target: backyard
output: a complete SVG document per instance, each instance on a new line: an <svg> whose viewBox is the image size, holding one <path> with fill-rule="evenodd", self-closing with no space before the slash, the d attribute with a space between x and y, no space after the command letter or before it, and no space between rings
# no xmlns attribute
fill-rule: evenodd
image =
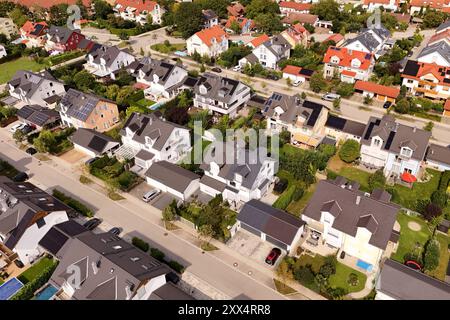
<svg viewBox="0 0 450 320"><path fill-rule="evenodd" d="M53 265L56 262L52 259L47 257L44 257L37 262L28 269L18 276L18 279L24 284L26 284L34 280L40 276L45 269Z"/></svg>
<svg viewBox="0 0 450 320"><path fill-rule="evenodd" d="M1 68L2 72L0 74L0 84L8 82L14 75L18 70L30 70L36 72L44 69L47 65L38 63L31 58L27 57L21 57L21 58L1 64Z"/></svg>
<svg viewBox="0 0 450 320"><path fill-rule="evenodd" d="M181 51L185 49L186 45L185 43L178 43L174 44L167 41L166 42L160 43L155 44L151 46L151 49L162 53L167 54L177 51Z"/></svg>

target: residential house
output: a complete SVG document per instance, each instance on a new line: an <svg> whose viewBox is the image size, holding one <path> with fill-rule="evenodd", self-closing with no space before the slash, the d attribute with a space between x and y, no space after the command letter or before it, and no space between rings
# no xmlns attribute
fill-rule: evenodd
<svg viewBox="0 0 450 320"><path fill-rule="evenodd" d="M376 83L367 81L357 80L354 86L355 92L362 93L362 95L384 102L389 101L394 103L400 93L400 89L398 88L381 85Z"/></svg>
<svg viewBox="0 0 450 320"><path fill-rule="evenodd" d="M262 241L265 241L289 253L293 253L293 250L303 234L305 222L302 220L286 212L271 206L258 200L252 199L243 206L237 217L238 228L245 230L260 237Z"/></svg>
<svg viewBox="0 0 450 320"><path fill-rule="evenodd" d="M404 85L411 94L421 96L432 99L438 99L442 100L450 98L450 67L445 67L433 64L408 60L404 69L401 75L402 77L402 85Z"/></svg>
<svg viewBox="0 0 450 320"><path fill-rule="evenodd" d="M64 84L55 79L49 72L45 71L38 73L34 73L30 71L18 70L11 80L7 83L7 87L11 96L27 104L33 105L34 104L42 106L51 107L55 104L55 100L59 100L61 96L65 94L65 89Z"/></svg>
<svg viewBox="0 0 450 320"><path fill-rule="evenodd" d="M60 114L56 110L43 107L39 105L26 105L17 111L16 115L19 119L21 121L39 129L41 129L47 126L49 127L57 125L60 121Z"/></svg>
<svg viewBox="0 0 450 320"><path fill-rule="evenodd" d="M202 56L212 57L216 57L227 50L228 50L228 35L220 26L216 25L213 27L199 31L187 39L187 51L189 55L193 55L196 52Z"/></svg>
<svg viewBox="0 0 450 320"><path fill-rule="evenodd" d="M49 253L53 256L56 256L59 250L71 239L79 235L89 233L89 232L85 227L74 220L71 219L64 222L52 226L42 239L39 242L39 247Z"/></svg>
<svg viewBox="0 0 450 320"><path fill-rule="evenodd" d="M420 271L412 269L409 267L399 262L389 259L384 262L384 263L375 285L376 293L375 300L450 300L450 286L449 284L434 278Z"/></svg>
<svg viewBox="0 0 450 320"><path fill-rule="evenodd" d="M259 36L255 38L254 38L246 44L248 46L254 49L270 39L269 35L263 34Z"/></svg>
<svg viewBox="0 0 450 320"><path fill-rule="evenodd" d="M14 2L27 7L31 9L33 12L33 10L43 8L46 13L53 6L62 4L71 5L75 5L80 0L39 0L38 2L35 0L15 0ZM90 8L91 4L91 0L81 0L81 2L86 8ZM108 0L106 1L110 3L112 1L116 1L114 0Z"/></svg>
<svg viewBox="0 0 450 320"><path fill-rule="evenodd" d="M134 157L135 165L143 169L148 169L155 161L167 161L173 163L177 163L190 151L191 143L189 129L162 119L153 114L146 115L146 114L133 113L129 118L120 131L123 146L115 153L130 159Z"/></svg>
<svg viewBox="0 0 450 320"><path fill-rule="evenodd" d="M120 145L119 142L104 134L98 132L92 129L79 128L69 139L73 144L75 149L79 151L92 157L107 155L111 156L114 151L117 150Z"/></svg>
<svg viewBox="0 0 450 320"><path fill-rule="evenodd" d="M37 22L27 21L19 30L20 34L21 42L27 46L27 48L40 47L44 46L46 39L45 35L48 29L48 26L46 22Z"/></svg>
<svg viewBox="0 0 450 320"><path fill-rule="evenodd" d="M411 15L415 15L418 13L424 12L428 9L434 9L439 11L447 9L450 7L450 1L448 0L416 0L411 0L409 3L409 11Z"/></svg>
<svg viewBox="0 0 450 320"><path fill-rule="evenodd" d="M0 44L0 59L7 56L7 52L4 46Z"/></svg>
<svg viewBox="0 0 450 320"><path fill-rule="evenodd" d="M367 10L368 12L372 12L376 9L384 8L384 10L393 12L397 10L400 6L400 1L398 0L363 0L362 3L362 8Z"/></svg>
<svg viewBox="0 0 450 320"><path fill-rule="evenodd" d="M357 80L362 80L366 81L370 78L374 65L374 58L373 54L361 51L331 46L328 49L324 57L323 61L325 65L324 68L324 77L330 79L337 73L340 77L341 81L351 83L353 83Z"/></svg>
<svg viewBox="0 0 450 320"><path fill-rule="evenodd" d="M263 67L271 69L278 69L278 64L281 60L285 59L289 59L290 55L290 51L292 47L288 41L280 34L266 41L254 49L251 54L239 60L239 66L244 67L247 63L252 65L258 63L262 65Z"/></svg>
<svg viewBox="0 0 450 320"><path fill-rule="evenodd" d="M163 8L155 1L147 0L116 0L116 4L114 8L115 15L127 20L133 21L141 25L145 25L146 23L155 24L161 24L162 20L162 16L164 12Z"/></svg>
<svg viewBox="0 0 450 320"><path fill-rule="evenodd" d="M385 53L386 46L386 42L390 36L390 32L382 26L378 26L377 28L372 28L364 29L354 38L350 39L346 41L343 46L349 50L355 50L360 51L371 54L373 53L377 59Z"/></svg>
<svg viewBox="0 0 450 320"><path fill-rule="evenodd" d="M280 10L281 14L285 16L291 13L304 14L308 14L310 9L311 9L312 4L310 3L299 2L291 1L281 1L278 3Z"/></svg>
<svg viewBox="0 0 450 320"><path fill-rule="evenodd" d="M435 33L437 34L444 33L449 30L450 30L450 20L447 20L444 22L435 29Z"/></svg>
<svg viewBox="0 0 450 320"><path fill-rule="evenodd" d="M425 161L426 161L427 166L442 171L450 170L450 148L447 146L443 146L435 144L430 144L427 150Z"/></svg>
<svg viewBox="0 0 450 320"><path fill-rule="evenodd" d="M366 124L329 114L327 120L325 124L325 132L328 137L331 137L338 141L345 141L351 139L355 140L360 142L365 130Z"/></svg>
<svg viewBox="0 0 450 320"><path fill-rule="evenodd" d="M57 26L52 25L48 30L46 34L46 38L45 49L52 54L59 53L63 53L67 51L77 50L81 42L85 37L80 30L72 30L65 27Z"/></svg>
<svg viewBox="0 0 450 320"><path fill-rule="evenodd" d="M314 72L313 70L307 69L304 68L291 65L288 65L282 70L283 74L283 78L288 79L289 79L294 82L299 81L302 83L309 81L310 78Z"/></svg>
<svg viewBox="0 0 450 320"><path fill-rule="evenodd" d="M86 70L95 75L99 77L110 77L115 80L115 74L119 72L121 69L126 67L136 60L134 56L126 49L122 50L115 46L108 47L106 46L95 46L93 50L88 53L87 58L87 62L84 66Z"/></svg>
<svg viewBox="0 0 450 320"><path fill-rule="evenodd" d="M204 23L203 28L210 28L214 26L219 24L219 18L217 14L212 10L210 9L205 9L207 10L202 10L202 12Z"/></svg>
<svg viewBox="0 0 450 320"><path fill-rule="evenodd" d="M450 120L448 120L450 117L450 99L447 99L444 105L443 115L442 113L443 117L443 120L447 122Z"/></svg>
<svg viewBox="0 0 450 320"><path fill-rule="evenodd" d="M312 26L317 27L320 21L318 15L307 14L303 13L288 13L282 20L283 26L287 26L299 23L305 25L303 24L308 24Z"/></svg>
<svg viewBox="0 0 450 320"><path fill-rule="evenodd" d="M188 201L195 192L198 191L199 187L200 176L190 171L168 161L155 161L145 173L146 180L148 184L164 192L166 192L174 196L178 199L184 201Z"/></svg>
<svg viewBox="0 0 450 320"><path fill-rule="evenodd" d="M319 243L341 250L348 255L364 262L368 265L366 270L370 271L377 267L385 251L392 242L390 241L400 206L390 203L391 195L382 189L375 189L371 194L360 191L358 182L348 183L344 177L338 177L334 180L320 180L314 193L300 217L307 223L307 228L320 236Z"/></svg>
<svg viewBox="0 0 450 320"><path fill-rule="evenodd" d="M137 85L144 90L145 96L154 101L159 101L162 99L169 99L175 96L182 90L185 79L188 77L188 72L180 66L168 63L161 60L153 59L142 65L136 73L136 77Z"/></svg>
<svg viewBox="0 0 450 320"><path fill-rule="evenodd" d="M291 140L294 145L300 145L311 148L317 147L325 135L325 124L327 120L328 113L328 109L324 106L320 104L306 100L301 99L298 95L291 96L284 94L274 92L266 102L263 113L266 117L267 123L267 130L269 134L276 133L280 133L287 130L291 133Z"/></svg>
<svg viewBox="0 0 450 320"><path fill-rule="evenodd" d="M28 182L13 182L4 176L0 176L0 239L7 248L17 253L20 260L25 264L29 264L35 261L43 252L38 245L39 241L43 238L50 228L57 224L68 220L68 213L72 210L55 198L32 184Z"/></svg>
<svg viewBox="0 0 450 320"><path fill-rule="evenodd" d="M239 146L233 142L227 142L215 141L205 149L204 153L203 164L199 166L204 171L204 175L200 180L200 191L214 197L219 194L233 206L237 207L244 203L254 199L260 199L267 193L269 188L273 183L275 178L276 160L267 156L267 150L260 148L251 151Z"/></svg>
<svg viewBox="0 0 450 320"><path fill-rule="evenodd" d="M232 79L207 72L202 74L194 87L194 92L195 94L193 102L195 107L206 109L213 113L217 113L221 115L228 115L231 117L235 117L239 109L244 106L251 97L251 91L250 87L237 80Z"/></svg>
<svg viewBox="0 0 450 320"><path fill-rule="evenodd" d="M366 165L376 168L383 168L384 172L386 176L393 176L402 177L404 173L417 177L421 173L428 144L431 137L431 132L398 123L395 118L389 115L384 115L381 119L374 117L370 118L361 141L361 162Z"/></svg>
<svg viewBox="0 0 450 320"><path fill-rule="evenodd" d="M327 42L332 41L336 47L340 47L344 44L345 40L344 36L338 33L336 33L331 35L322 42Z"/></svg>
<svg viewBox="0 0 450 320"><path fill-rule="evenodd" d="M227 7L228 16L229 15L237 17L243 16L245 13L245 7L238 2L236 2Z"/></svg>
<svg viewBox="0 0 450 320"><path fill-rule="evenodd" d="M446 29L446 30L442 32L436 33L430 38L427 45L430 46L437 44L437 43L444 42L448 45L450 45L450 29Z"/></svg>
<svg viewBox="0 0 450 320"><path fill-rule="evenodd" d="M445 41L439 41L432 44L429 43L419 54L416 61L431 64L435 64L439 66L450 67L450 45Z"/></svg>
<svg viewBox="0 0 450 320"><path fill-rule="evenodd" d="M253 20L242 17L229 16L229 17L225 25L225 30L230 33L235 33L234 26L236 23L239 27L239 34L248 34L254 29L256 25L254 21Z"/></svg>
<svg viewBox="0 0 450 320"><path fill-rule="evenodd" d="M292 48L294 48L298 45L302 46L307 47L309 43L309 38L310 34L309 33L304 26L299 23L290 26L281 33L282 36L288 41Z"/></svg>
<svg viewBox="0 0 450 320"><path fill-rule="evenodd" d="M4 17L0 18L0 33L5 34L9 40L12 36L18 34L19 32L17 27L12 20L13 19L7 18L2 18Z"/></svg>
<svg viewBox="0 0 450 320"><path fill-rule="evenodd" d="M119 114L117 104L114 102L91 94L87 94L77 90L69 89L62 99L59 105L59 109L63 125L77 128L82 128L93 129L99 132L104 132L109 130L119 122Z"/></svg>
<svg viewBox="0 0 450 320"><path fill-rule="evenodd" d="M148 300L161 288L167 285L166 276L173 271L169 267L117 236L107 233L96 234L88 232L69 239L56 254L59 264L50 279L49 283L61 291L59 296L63 299L82 300ZM80 283L75 282L74 270L78 270Z"/></svg>

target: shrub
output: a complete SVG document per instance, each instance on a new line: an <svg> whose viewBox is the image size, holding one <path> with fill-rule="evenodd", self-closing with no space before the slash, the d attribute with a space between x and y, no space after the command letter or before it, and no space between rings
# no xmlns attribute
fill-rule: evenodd
<svg viewBox="0 0 450 320"><path fill-rule="evenodd" d="M444 191L446 191L448 187L450 179L450 170L447 170L442 173L439 184L439 190Z"/></svg>
<svg viewBox="0 0 450 320"><path fill-rule="evenodd" d="M308 266L302 266L294 270L294 279L307 286L312 286L315 282L315 276L311 269L311 266L307 265Z"/></svg>
<svg viewBox="0 0 450 320"><path fill-rule="evenodd" d="M329 287L328 289L327 287L327 292L333 300L334 299L339 299L348 294L348 291L345 289L340 287L334 288Z"/></svg>
<svg viewBox="0 0 450 320"><path fill-rule="evenodd" d="M430 239L425 246L424 259L423 258L424 264L424 269L428 271L432 271L436 269L439 264L440 254L440 245L438 241L434 239Z"/></svg>
<svg viewBox="0 0 450 320"><path fill-rule="evenodd" d="M62 192L56 189L54 189L52 193L55 198L56 198L76 211L84 216L89 217L93 217L94 215L93 211L90 209L85 205L77 200L70 197L66 195Z"/></svg>
<svg viewBox="0 0 450 320"><path fill-rule="evenodd" d="M137 237L133 237L132 240L132 244L136 247L140 249L145 252L148 252L149 248L149 244L143 240Z"/></svg>
<svg viewBox="0 0 450 320"><path fill-rule="evenodd" d="M350 273L348 277L347 282L350 286L357 286L359 284L359 280L358 276L354 273Z"/></svg>
<svg viewBox="0 0 450 320"><path fill-rule="evenodd" d="M442 208L441 208L437 205L433 203L428 203L425 207L424 212L424 216L426 220L430 221L434 218L440 216L442 213Z"/></svg>
<svg viewBox="0 0 450 320"><path fill-rule="evenodd" d="M341 160L347 163L349 163L353 162L360 157L360 145L356 140L350 139L345 141L345 142L342 146L339 151L339 156Z"/></svg>
<svg viewBox="0 0 450 320"><path fill-rule="evenodd" d="M304 193L304 189L299 186L296 186L295 190L293 194L292 199L293 201L297 201L301 199L303 197Z"/></svg>
<svg viewBox="0 0 450 320"><path fill-rule="evenodd" d="M332 180L336 179L338 176L339 175L335 172L329 169L327 169L327 179Z"/></svg>
<svg viewBox="0 0 450 320"><path fill-rule="evenodd" d="M172 260L167 263L173 270L174 270L181 274L184 272L185 268L185 267L176 261L174 260Z"/></svg>
<svg viewBox="0 0 450 320"><path fill-rule="evenodd" d="M293 196L296 190L296 186L294 185L290 185L287 190L282 194L280 196L273 204L274 209L275 208L282 209L282 210L286 209L293 199Z"/></svg>
<svg viewBox="0 0 450 320"><path fill-rule="evenodd" d="M369 177L369 181L368 181L370 189L370 190L379 189L383 189L385 185L386 181L385 175L384 174L383 169L379 169Z"/></svg>
<svg viewBox="0 0 450 320"><path fill-rule="evenodd" d="M432 203L440 207L440 208L444 208L446 206L448 198L446 191L436 190L432 193L431 198L431 203Z"/></svg>
<svg viewBox="0 0 450 320"><path fill-rule="evenodd" d="M154 258L162 262L164 261L165 253L160 250L156 248L151 248L150 251L150 255Z"/></svg>

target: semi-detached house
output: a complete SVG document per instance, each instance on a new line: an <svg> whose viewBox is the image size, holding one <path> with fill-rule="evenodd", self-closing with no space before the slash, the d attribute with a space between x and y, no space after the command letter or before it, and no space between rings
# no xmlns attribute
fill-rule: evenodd
<svg viewBox="0 0 450 320"><path fill-rule="evenodd" d="M228 35L219 25L215 25L209 28L204 29L196 33L187 39L187 51L189 55L194 55L192 54L197 53L202 56L211 57L216 57L227 50L229 46L228 43Z"/></svg>
<svg viewBox="0 0 450 320"><path fill-rule="evenodd" d="M162 21L162 16L164 11L161 7L156 1L146 0L116 0L116 4L114 8L115 15L127 20L133 21L141 25L145 25L146 23L155 24L160 24Z"/></svg>
<svg viewBox="0 0 450 320"><path fill-rule="evenodd" d="M96 76L100 77L100 78L109 76L114 79L117 72L121 69L126 67L136 60L134 56L125 49L122 50L115 46L110 47L104 46L95 46L88 54L86 58L87 62L84 66L85 69Z"/></svg>

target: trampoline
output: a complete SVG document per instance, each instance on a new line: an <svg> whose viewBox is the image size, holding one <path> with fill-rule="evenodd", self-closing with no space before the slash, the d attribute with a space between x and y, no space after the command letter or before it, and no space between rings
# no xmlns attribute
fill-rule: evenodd
<svg viewBox="0 0 450 320"><path fill-rule="evenodd" d="M22 282L20 282L17 278L13 278L11 279L0 286L0 300L7 300L11 298L13 296L24 286Z"/></svg>

